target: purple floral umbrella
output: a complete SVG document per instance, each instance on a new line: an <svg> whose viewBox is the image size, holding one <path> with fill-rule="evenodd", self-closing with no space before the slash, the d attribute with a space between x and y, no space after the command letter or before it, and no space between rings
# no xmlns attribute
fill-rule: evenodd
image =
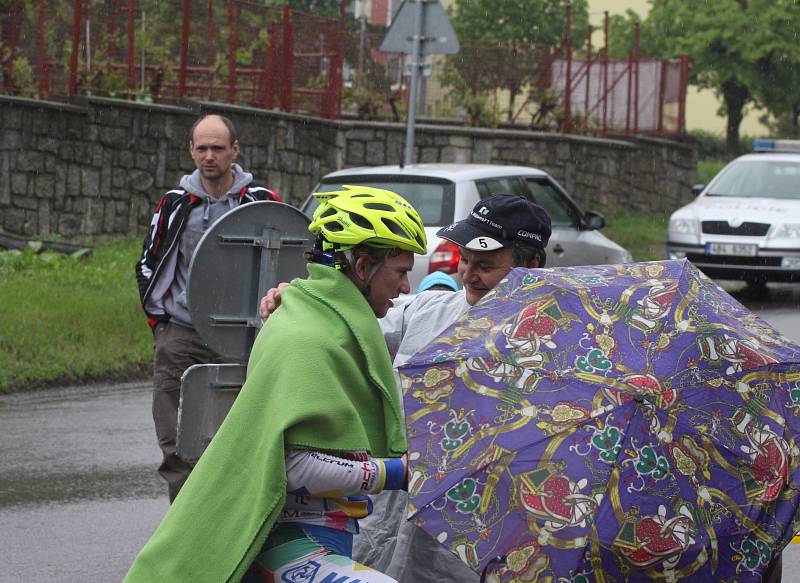
<svg viewBox="0 0 800 583"><path fill-rule="evenodd" d="M797 510L800 499L797 434L800 429L800 349L730 296L684 260L617 265L533 270L515 269L497 288L400 369L409 433L411 519L490 581L611 582L649 580L758 581L771 560L800 528Z"/></svg>

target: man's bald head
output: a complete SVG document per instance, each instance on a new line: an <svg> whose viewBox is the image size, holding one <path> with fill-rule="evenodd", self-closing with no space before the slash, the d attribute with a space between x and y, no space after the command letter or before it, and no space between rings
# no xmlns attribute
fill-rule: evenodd
<svg viewBox="0 0 800 583"><path fill-rule="evenodd" d="M204 189L211 196L217 198L225 194L234 182L233 164L239 153L239 143L231 122L227 118L217 115L208 115L198 120L193 128L189 144L189 152L200 174Z"/></svg>
<svg viewBox="0 0 800 583"><path fill-rule="evenodd" d="M238 141L238 135L235 127L232 121L227 117L216 114L208 114L197 119L191 128L189 140L190 145L194 144L196 140L196 133L199 128L204 129L218 129L223 126L229 137L229 144L232 145Z"/></svg>

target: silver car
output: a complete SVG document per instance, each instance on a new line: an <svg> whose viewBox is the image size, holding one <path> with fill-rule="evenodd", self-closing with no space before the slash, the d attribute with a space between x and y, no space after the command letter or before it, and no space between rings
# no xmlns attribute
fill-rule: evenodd
<svg viewBox="0 0 800 583"><path fill-rule="evenodd" d="M460 255L458 246L435 236L438 229L466 217L479 200L495 194L519 194L529 198L546 209L551 216L553 231L547 250L547 267L593 264L625 263L632 260L629 252L600 233L605 224L603 216L595 212L583 212L558 183L546 173L535 168L495 165L463 164L422 164L405 167L395 166L361 167L332 172L322 178L314 191L334 191L345 185L364 185L391 190L403 196L418 210L425 225L429 251L424 258L418 258L409 277L413 291L427 273L438 270L456 276ZM310 216L318 203L310 195L301 209Z"/></svg>
<svg viewBox="0 0 800 583"><path fill-rule="evenodd" d="M674 212L670 218L667 241L668 258L687 258L710 277L725 279L740 279L757 284L769 281L800 281L800 142L785 140L757 140L753 146L759 152L738 157L722 169L707 186L698 185L695 189L699 194L696 200Z"/></svg>

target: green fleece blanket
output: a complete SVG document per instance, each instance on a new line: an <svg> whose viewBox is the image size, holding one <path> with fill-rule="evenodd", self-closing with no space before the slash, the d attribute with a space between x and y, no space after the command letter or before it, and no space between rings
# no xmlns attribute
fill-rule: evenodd
<svg viewBox="0 0 800 583"><path fill-rule="evenodd" d="M310 264L308 280L296 280L283 293L283 306L271 316L255 342L249 361L247 380L228 416L154 534L137 557L126 578L128 583L239 581L262 546L284 504L286 493L285 446L295 446L332 451L367 451L378 457L398 457L407 450L399 395L395 385L389 356L378 323L366 300L348 278L331 268Z"/></svg>

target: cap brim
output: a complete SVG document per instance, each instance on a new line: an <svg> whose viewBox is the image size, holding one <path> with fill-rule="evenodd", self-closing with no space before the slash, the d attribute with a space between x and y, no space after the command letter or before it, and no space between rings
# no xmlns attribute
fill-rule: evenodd
<svg viewBox="0 0 800 583"><path fill-rule="evenodd" d="M460 246L470 250L481 251L488 251L500 249L509 246L510 242L494 237L490 236L466 221L467 220L463 220L437 231L437 236L452 242Z"/></svg>

